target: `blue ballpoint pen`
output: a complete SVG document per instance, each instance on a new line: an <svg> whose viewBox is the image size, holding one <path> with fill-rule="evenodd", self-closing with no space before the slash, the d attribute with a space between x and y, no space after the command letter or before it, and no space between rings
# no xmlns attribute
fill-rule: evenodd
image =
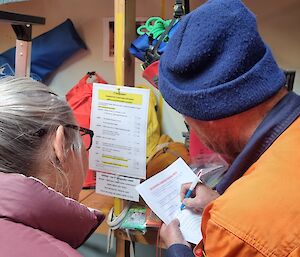
<svg viewBox="0 0 300 257"><path fill-rule="evenodd" d="M191 195L194 189L198 183L199 182L201 182L199 178L197 177L192 183L190 187L186 193L184 198L189 198ZM183 210L185 207L186 206L182 203L180 207L180 210Z"/></svg>

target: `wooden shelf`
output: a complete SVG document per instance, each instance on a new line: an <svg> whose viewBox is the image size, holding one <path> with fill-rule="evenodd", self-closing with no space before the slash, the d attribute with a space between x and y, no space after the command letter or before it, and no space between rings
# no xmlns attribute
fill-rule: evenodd
<svg viewBox="0 0 300 257"><path fill-rule="evenodd" d="M32 24L30 25L38 24L42 25L45 24L45 18L43 17L27 15L14 13L2 11L0 11L0 21L3 21L11 23L10 24L19 25L23 25Z"/></svg>

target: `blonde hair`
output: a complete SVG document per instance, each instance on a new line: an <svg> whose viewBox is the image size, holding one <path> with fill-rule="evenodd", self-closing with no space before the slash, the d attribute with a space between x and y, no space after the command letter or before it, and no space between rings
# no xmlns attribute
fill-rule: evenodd
<svg viewBox="0 0 300 257"><path fill-rule="evenodd" d="M52 144L49 143L53 137L59 125L76 124L72 111L66 101L62 99L52 92L43 84L28 78L23 78L8 77L0 79L0 171L7 173L20 173L26 176L34 176L32 168L37 166L39 162L45 161L49 162L57 169L61 171L62 179L66 176L61 169L56 158L53 154ZM69 151L71 148L79 152L82 146L79 131L69 128L65 128L65 151Z"/></svg>

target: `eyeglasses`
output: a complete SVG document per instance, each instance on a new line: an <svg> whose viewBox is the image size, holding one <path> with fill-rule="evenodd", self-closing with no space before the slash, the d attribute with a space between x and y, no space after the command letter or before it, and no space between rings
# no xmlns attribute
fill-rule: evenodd
<svg viewBox="0 0 300 257"><path fill-rule="evenodd" d="M69 128L71 128L79 131L82 138L83 142L86 147L86 151L87 151L91 148L93 139L94 133L92 130L78 126L70 124L66 124L68 125L64 125L64 127Z"/></svg>
<svg viewBox="0 0 300 257"><path fill-rule="evenodd" d="M92 144L92 140L93 140L94 133L92 130L78 126L70 124L66 124L68 125L64 125L64 127L69 128L75 129L75 130L79 131L82 138L83 142L86 147L86 151L87 151L91 148ZM41 129L31 135L42 137L48 132L47 130L42 128L43 129Z"/></svg>

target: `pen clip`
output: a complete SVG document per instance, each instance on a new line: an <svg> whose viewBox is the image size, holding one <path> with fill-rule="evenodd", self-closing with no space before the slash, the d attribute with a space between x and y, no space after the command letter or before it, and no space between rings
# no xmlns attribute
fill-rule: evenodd
<svg viewBox="0 0 300 257"><path fill-rule="evenodd" d="M200 169L196 172L196 175L198 176L199 180L204 169L202 168Z"/></svg>

